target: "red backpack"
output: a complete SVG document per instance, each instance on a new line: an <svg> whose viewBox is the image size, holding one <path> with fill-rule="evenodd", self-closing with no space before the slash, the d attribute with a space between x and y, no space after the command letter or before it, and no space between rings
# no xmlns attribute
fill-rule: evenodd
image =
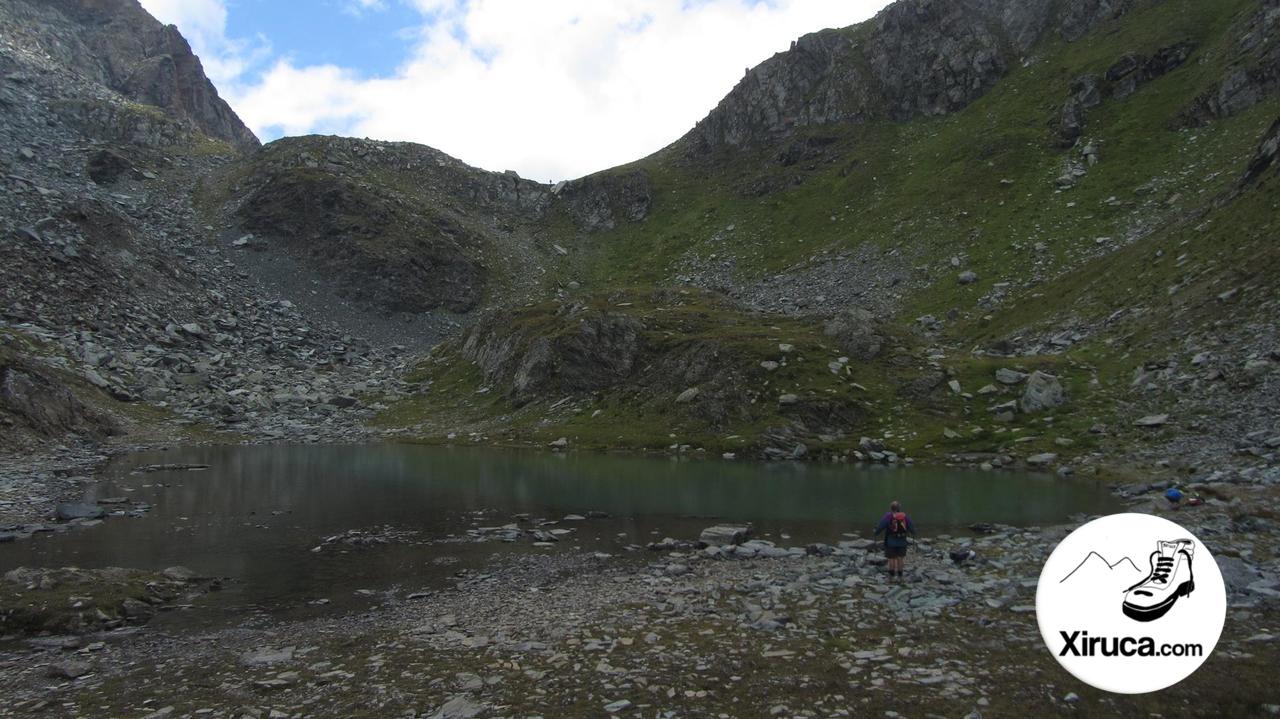
<svg viewBox="0 0 1280 719"><path fill-rule="evenodd" d="M908 532L908 519L906 513L900 511L891 514L888 534L894 536L905 536Z"/></svg>

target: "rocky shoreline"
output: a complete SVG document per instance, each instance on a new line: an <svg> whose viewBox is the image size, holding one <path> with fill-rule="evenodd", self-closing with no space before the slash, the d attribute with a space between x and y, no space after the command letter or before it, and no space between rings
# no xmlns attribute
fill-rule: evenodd
<svg viewBox="0 0 1280 719"><path fill-rule="evenodd" d="M1091 690L1062 671L1044 648L1034 621L1035 584L1044 558L1075 525L1038 528L988 527L981 533L936 536L918 541L901 584L885 579L878 545L864 538L791 549L752 539L731 552L719 547L609 557L563 544L503 555L481 574L467 574L432 592L391 593L371 611L295 622L248 617L240 626L192 636L133 630L77 637L47 637L0 650L0 687L14 715L194 717L412 716L425 717L638 716L980 716L1160 713L1165 716L1280 713L1280 695L1270 678L1280 654L1280 568L1276 524L1202 505L1175 516L1215 551L1230 594L1227 625L1217 650L1196 674L1168 691L1130 698ZM1156 499L1131 499L1133 511L1161 511ZM958 547L973 553L958 563L950 555Z"/></svg>
<svg viewBox="0 0 1280 719"><path fill-rule="evenodd" d="M1051 714L1156 712L1166 716L1211 715L1227 707L1244 716L1280 713L1280 694L1270 682L1271 669L1280 658L1280 493L1274 481L1221 481L1260 474L1217 472L1183 488L1207 501L1169 517L1194 531L1214 552L1230 594L1227 626L1215 655L1185 683L1150 697L1122 697L1094 691L1063 672L1043 647L1034 619L1035 584L1041 565L1056 543L1087 517L1051 527L975 526L972 531L922 538L910 555L908 577L899 584L886 579L877 543L857 537L833 545L787 546L727 533L671 539L616 556L585 551L571 542L543 542L495 552L488 567L427 591L390 590L368 609L301 621L254 613L221 630L181 633L126 626L82 635L43 636L0 643L0 692L16 717L65 716L231 717L394 716L442 717L623 716L867 716L891 711L903 716L1015 716L1031 709ZM25 470L29 488L47 478L33 468L42 461L61 488L25 505L6 505L6 512L47 512L51 500L81 495L106 454L72 451L8 462L6 477ZM1117 487L1131 511L1167 514L1159 480ZM94 526L90 519L50 525L61 528Z"/></svg>

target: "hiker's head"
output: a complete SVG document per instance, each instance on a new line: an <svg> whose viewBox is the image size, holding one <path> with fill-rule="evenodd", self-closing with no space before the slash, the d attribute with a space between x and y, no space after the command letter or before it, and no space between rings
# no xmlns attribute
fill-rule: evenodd
<svg viewBox="0 0 1280 719"><path fill-rule="evenodd" d="M901 511L901 504L898 500L893 500L890 505L890 511L895 513Z"/></svg>

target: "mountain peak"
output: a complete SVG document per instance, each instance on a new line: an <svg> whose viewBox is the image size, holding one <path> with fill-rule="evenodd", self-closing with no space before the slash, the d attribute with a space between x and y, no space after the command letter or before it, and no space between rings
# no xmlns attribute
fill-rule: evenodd
<svg viewBox="0 0 1280 719"><path fill-rule="evenodd" d="M242 150L257 148L260 142L222 98L204 72L203 65L176 27L159 23L135 0L13 0L0 15L0 23L13 23L13 37L24 51L48 58L60 68L117 92L127 100L161 109L168 116L185 121L212 138L223 140Z"/></svg>
<svg viewBox="0 0 1280 719"><path fill-rule="evenodd" d="M785 51L752 68L722 102L682 140L693 152L748 145L787 135L801 127L880 120L905 121L914 117L946 114L958 111L986 93L1035 44L1052 33L1072 42L1103 23L1127 13L1135 0L1031 0L961 0L953 3L936 0L901 0L885 8L872 20L841 30L828 29L803 36Z"/></svg>

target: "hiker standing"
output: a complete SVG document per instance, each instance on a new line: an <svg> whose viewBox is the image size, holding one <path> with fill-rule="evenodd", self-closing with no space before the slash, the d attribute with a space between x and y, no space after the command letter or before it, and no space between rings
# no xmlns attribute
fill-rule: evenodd
<svg viewBox="0 0 1280 719"><path fill-rule="evenodd" d="M904 566L908 543L908 535L915 536L916 532L912 521L908 515L902 511L900 502L895 500L891 504L889 510L880 520L875 531L876 537L883 532L885 536L884 543L888 571L890 577L903 577Z"/></svg>

